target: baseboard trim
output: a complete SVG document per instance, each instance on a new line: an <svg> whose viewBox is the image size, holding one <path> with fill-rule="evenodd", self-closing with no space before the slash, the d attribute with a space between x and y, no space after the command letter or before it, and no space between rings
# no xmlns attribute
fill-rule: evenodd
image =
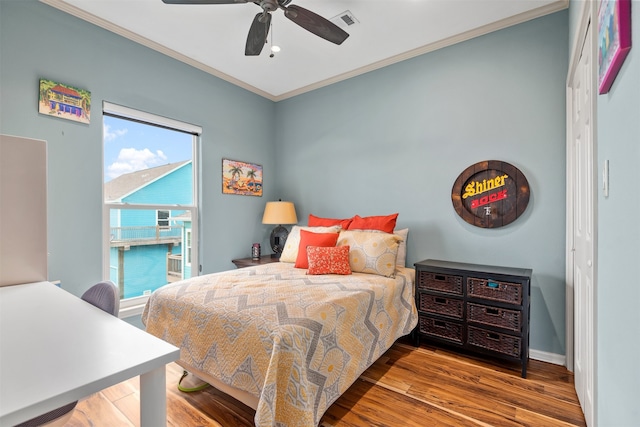
<svg viewBox="0 0 640 427"><path fill-rule="evenodd" d="M566 366L566 356L564 355L546 352L543 351L530 349L529 354L530 359L532 359L545 362L563 366Z"/></svg>

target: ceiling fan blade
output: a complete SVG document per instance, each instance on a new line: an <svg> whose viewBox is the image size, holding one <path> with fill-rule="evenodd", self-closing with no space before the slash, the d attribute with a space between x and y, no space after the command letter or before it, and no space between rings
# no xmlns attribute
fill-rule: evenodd
<svg viewBox="0 0 640 427"><path fill-rule="evenodd" d="M250 28L247 39L245 49L245 56L256 56L260 54L266 42L271 20L271 13L260 12L255 17Z"/></svg>
<svg viewBox="0 0 640 427"><path fill-rule="evenodd" d="M304 8L294 5L283 8L286 17L295 23L314 34L322 38L338 45L342 44L349 36L349 34L328 20Z"/></svg>
<svg viewBox="0 0 640 427"><path fill-rule="evenodd" d="M213 4L226 4L243 3L247 3L251 0L161 0L166 4L176 4L180 5L185 4L200 4L204 5Z"/></svg>

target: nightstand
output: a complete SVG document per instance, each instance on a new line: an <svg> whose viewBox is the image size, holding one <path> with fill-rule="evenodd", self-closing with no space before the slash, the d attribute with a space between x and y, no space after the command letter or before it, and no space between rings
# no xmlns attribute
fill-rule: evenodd
<svg viewBox="0 0 640 427"><path fill-rule="evenodd" d="M241 268L266 264L277 262L279 262L279 258L272 257L271 255L264 255L256 260L250 257L246 258L237 259L231 260L236 266L237 268Z"/></svg>

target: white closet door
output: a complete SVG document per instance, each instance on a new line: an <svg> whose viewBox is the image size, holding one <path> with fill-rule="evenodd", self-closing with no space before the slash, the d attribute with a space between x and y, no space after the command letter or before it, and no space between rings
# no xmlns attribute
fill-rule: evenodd
<svg viewBox="0 0 640 427"><path fill-rule="evenodd" d="M595 370L594 285L595 255L594 251L595 229L595 170L593 128L593 108L594 97L593 56L591 38L591 25L586 32L579 62L572 76L572 119L570 123L572 135L569 152L573 160L569 174L570 186L573 190L572 198L573 206L571 210L573 217L573 249L574 323L574 375L576 391L588 426L594 425L594 386Z"/></svg>

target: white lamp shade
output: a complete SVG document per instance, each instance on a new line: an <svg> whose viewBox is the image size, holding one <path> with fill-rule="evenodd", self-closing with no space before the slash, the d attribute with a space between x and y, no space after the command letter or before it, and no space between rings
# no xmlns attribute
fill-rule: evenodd
<svg viewBox="0 0 640 427"><path fill-rule="evenodd" d="M295 224L298 222L294 205L292 202L284 201L274 201L266 203L262 221L263 224Z"/></svg>

